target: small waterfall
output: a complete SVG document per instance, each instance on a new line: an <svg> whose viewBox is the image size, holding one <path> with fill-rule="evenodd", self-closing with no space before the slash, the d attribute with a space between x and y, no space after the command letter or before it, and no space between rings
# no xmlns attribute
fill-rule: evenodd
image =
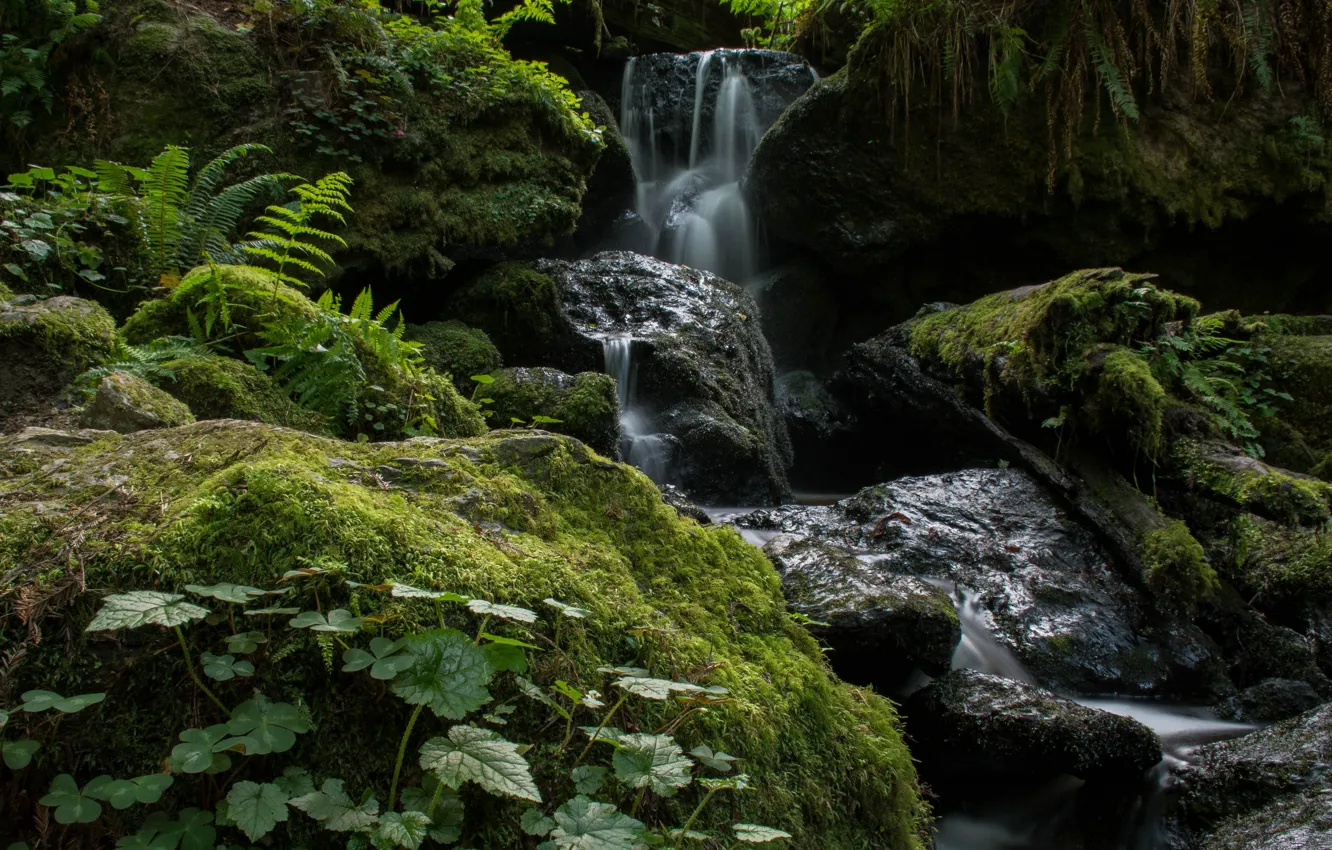
<svg viewBox="0 0 1332 850"><path fill-rule="evenodd" d="M688 266L708 270L739 283L755 275L758 259L758 230L741 189L741 181L763 132L776 115L760 113L745 67L746 51L717 50L683 56L658 55L628 61L621 87L621 128L630 149L637 182L636 211L653 234L653 255ZM680 80L683 65L694 62L692 104L687 137L670 132L674 116L659 115L654 76L664 64L675 63L670 80ZM815 79L813 70L805 66L796 70ZM678 97L677 111L682 113L688 100ZM711 127L706 119L711 106Z"/></svg>
<svg viewBox="0 0 1332 850"><path fill-rule="evenodd" d="M660 434L651 433L643 413L634 407L634 388L635 374L632 359L632 337L616 337L603 339L603 351L606 373L615 378L620 409L621 441L621 453L625 460L648 476L655 484L667 484L673 453L673 447L668 438Z"/></svg>

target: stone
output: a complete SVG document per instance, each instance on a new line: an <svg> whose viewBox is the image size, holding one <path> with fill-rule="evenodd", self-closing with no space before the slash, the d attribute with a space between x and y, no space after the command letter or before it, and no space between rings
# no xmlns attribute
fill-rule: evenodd
<svg viewBox="0 0 1332 850"><path fill-rule="evenodd" d="M588 372L571 375L546 367L516 367L494 371L494 382L481 388L480 394L493 399L493 403L482 408L491 412L489 420L493 427L511 427L511 423L520 427L525 422L547 430L577 438L604 456L618 459L620 448L620 427L614 379L602 373ZM561 421L533 423L538 416Z"/></svg>
<svg viewBox="0 0 1332 850"><path fill-rule="evenodd" d="M69 296L58 296L43 300L16 300L0 303L0 420L22 410L53 405L56 399L79 374L111 357L115 343L115 323L105 309L93 302Z"/></svg>
<svg viewBox="0 0 1332 850"><path fill-rule="evenodd" d="M125 434L156 428L174 427L196 421L188 407L167 393L135 375L114 371L102 379L94 395L82 414L81 423L84 427L102 430L110 430Z"/></svg>
<svg viewBox="0 0 1332 850"><path fill-rule="evenodd" d="M1317 691L1308 682L1286 679L1268 678L1240 692L1235 699L1238 720L1254 722L1271 722L1295 716L1318 705L1321 700Z"/></svg>

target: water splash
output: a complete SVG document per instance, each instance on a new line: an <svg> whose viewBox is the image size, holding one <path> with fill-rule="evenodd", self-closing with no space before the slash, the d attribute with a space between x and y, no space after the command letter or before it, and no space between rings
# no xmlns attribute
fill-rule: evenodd
<svg viewBox="0 0 1332 850"><path fill-rule="evenodd" d="M633 339L627 336L602 339L605 372L616 380L620 411L621 439L621 453L627 462L639 469L658 485L669 483L671 465L674 455L674 446L668 436L651 432L647 417L635 405L636 370L632 358Z"/></svg>

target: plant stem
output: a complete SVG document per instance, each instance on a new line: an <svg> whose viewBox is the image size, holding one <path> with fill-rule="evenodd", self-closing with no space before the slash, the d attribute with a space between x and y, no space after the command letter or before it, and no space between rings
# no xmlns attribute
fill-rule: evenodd
<svg viewBox="0 0 1332 850"><path fill-rule="evenodd" d="M432 798L432 800L426 812L427 817L431 817L444 788L444 783L440 781Z"/></svg>
<svg viewBox="0 0 1332 850"><path fill-rule="evenodd" d="M632 817L636 817L638 811L647 789L646 785L641 787L639 792L635 799L630 815Z"/></svg>
<svg viewBox="0 0 1332 850"><path fill-rule="evenodd" d="M575 767L581 762L597 739L599 732L603 729L618 710L625 702L630 694L626 690L620 699L603 718L600 724L590 738L589 742L579 756L575 763Z"/></svg>
<svg viewBox="0 0 1332 850"><path fill-rule="evenodd" d="M440 600L435 599L434 602L440 627L445 629L445 624Z"/></svg>
<svg viewBox="0 0 1332 850"><path fill-rule="evenodd" d="M179 642L189 674L201 691L225 714L230 714L230 710L222 702L202 681L195 670L183 633L179 626L175 626L174 630L178 638Z"/></svg>
<svg viewBox="0 0 1332 850"><path fill-rule="evenodd" d="M387 812L394 812L396 805L396 791L407 746L415 724L424 707L424 703L417 705L411 716L400 743L391 784L390 796L387 805Z"/></svg>
<svg viewBox="0 0 1332 850"><path fill-rule="evenodd" d="M491 615L487 614L483 619L475 640L475 645L479 645L481 641L481 638L485 631L486 626L487 626Z"/></svg>
<svg viewBox="0 0 1332 850"><path fill-rule="evenodd" d="M698 816L711 798L719 789L714 788L709 790L703 799L699 804L681 830L681 835L686 835Z"/></svg>

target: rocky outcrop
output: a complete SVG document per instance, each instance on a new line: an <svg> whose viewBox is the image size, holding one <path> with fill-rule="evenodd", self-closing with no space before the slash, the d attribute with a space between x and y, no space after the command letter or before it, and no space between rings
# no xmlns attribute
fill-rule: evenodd
<svg viewBox="0 0 1332 850"><path fill-rule="evenodd" d="M194 355L166 362L163 366L163 374L155 378L158 386L185 404L197 420L236 419L290 427L313 433L326 434L333 430L326 416L300 407L274 383L270 376L239 360L211 355Z"/></svg>
<svg viewBox="0 0 1332 850"><path fill-rule="evenodd" d="M69 296L59 296L43 300L27 295L0 302L0 423L26 411L52 407L74 378L89 368L108 359L114 350L115 326L112 317L96 303Z"/></svg>
<svg viewBox="0 0 1332 850"><path fill-rule="evenodd" d="M892 688L916 668L934 676L947 670L962 632L950 595L938 587L914 576L886 574L842 548L786 533L769 541L764 549L782 577L783 593L794 610L816 622L810 629L832 648L831 663L842 678L857 683Z"/></svg>
<svg viewBox="0 0 1332 850"><path fill-rule="evenodd" d="M868 563L865 568L889 586L901 575L948 580L983 608L999 638L1044 685L1063 691L1220 696L1229 690L1224 669L1214 643L1190 623L1158 613L1151 599L1127 582L1115 567L1115 558L1027 473L1011 469L972 469L939 475L904 478L866 489L851 498L828 507L786 507L754 513L736 520L741 527L789 532Z"/></svg>
<svg viewBox="0 0 1332 850"><path fill-rule="evenodd" d="M705 503L768 504L783 501L790 493L785 471L791 460L787 431L774 406L772 357L757 321L757 310L745 291L713 274L626 252L606 252L578 262L543 261L534 266L508 264L497 267L456 294L448 305L451 313L488 332L510 364L553 367L569 373L608 369L607 346L609 340L628 340L624 405L635 411L639 435L659 435L675 449L666 482L680 485L691 497Z"/></svg>
<svg viewBox="0 0 1332 850"><path fill-rule="evenodd" d="M173 427L194 422L195 418L187 406L138 376L114 371L102 379L81 417L81 423L85 428L115 431L124 434L155 428Z"/></svg>
<svg viewBox="0 0 1332 850"><path fill-rule="evenodd" d="M925 779L935 786L952 786L998 780L1030 780L1069 774L1088 780L1135 781L1161 759L1161 746L1155 732L1133 719L1086 707L1026 684L970 670L955 670L910 697L903 705L914 755L921 761Z"/></svg>
<svg viewBox="0 0 1332 850"><path fill-rule="evenodd" d="M481 387L480 393L494 400L482 408L491 412L488 418L492 427L504 428L514 424L521 428L524 423L577 438L607 457L618 458L620 446L620 429L615 380L606 374L589 372L571 375L546 367L519 367L499 370L494 374L494 382ZM551 423L543 419L560 420Z"/></svg>

